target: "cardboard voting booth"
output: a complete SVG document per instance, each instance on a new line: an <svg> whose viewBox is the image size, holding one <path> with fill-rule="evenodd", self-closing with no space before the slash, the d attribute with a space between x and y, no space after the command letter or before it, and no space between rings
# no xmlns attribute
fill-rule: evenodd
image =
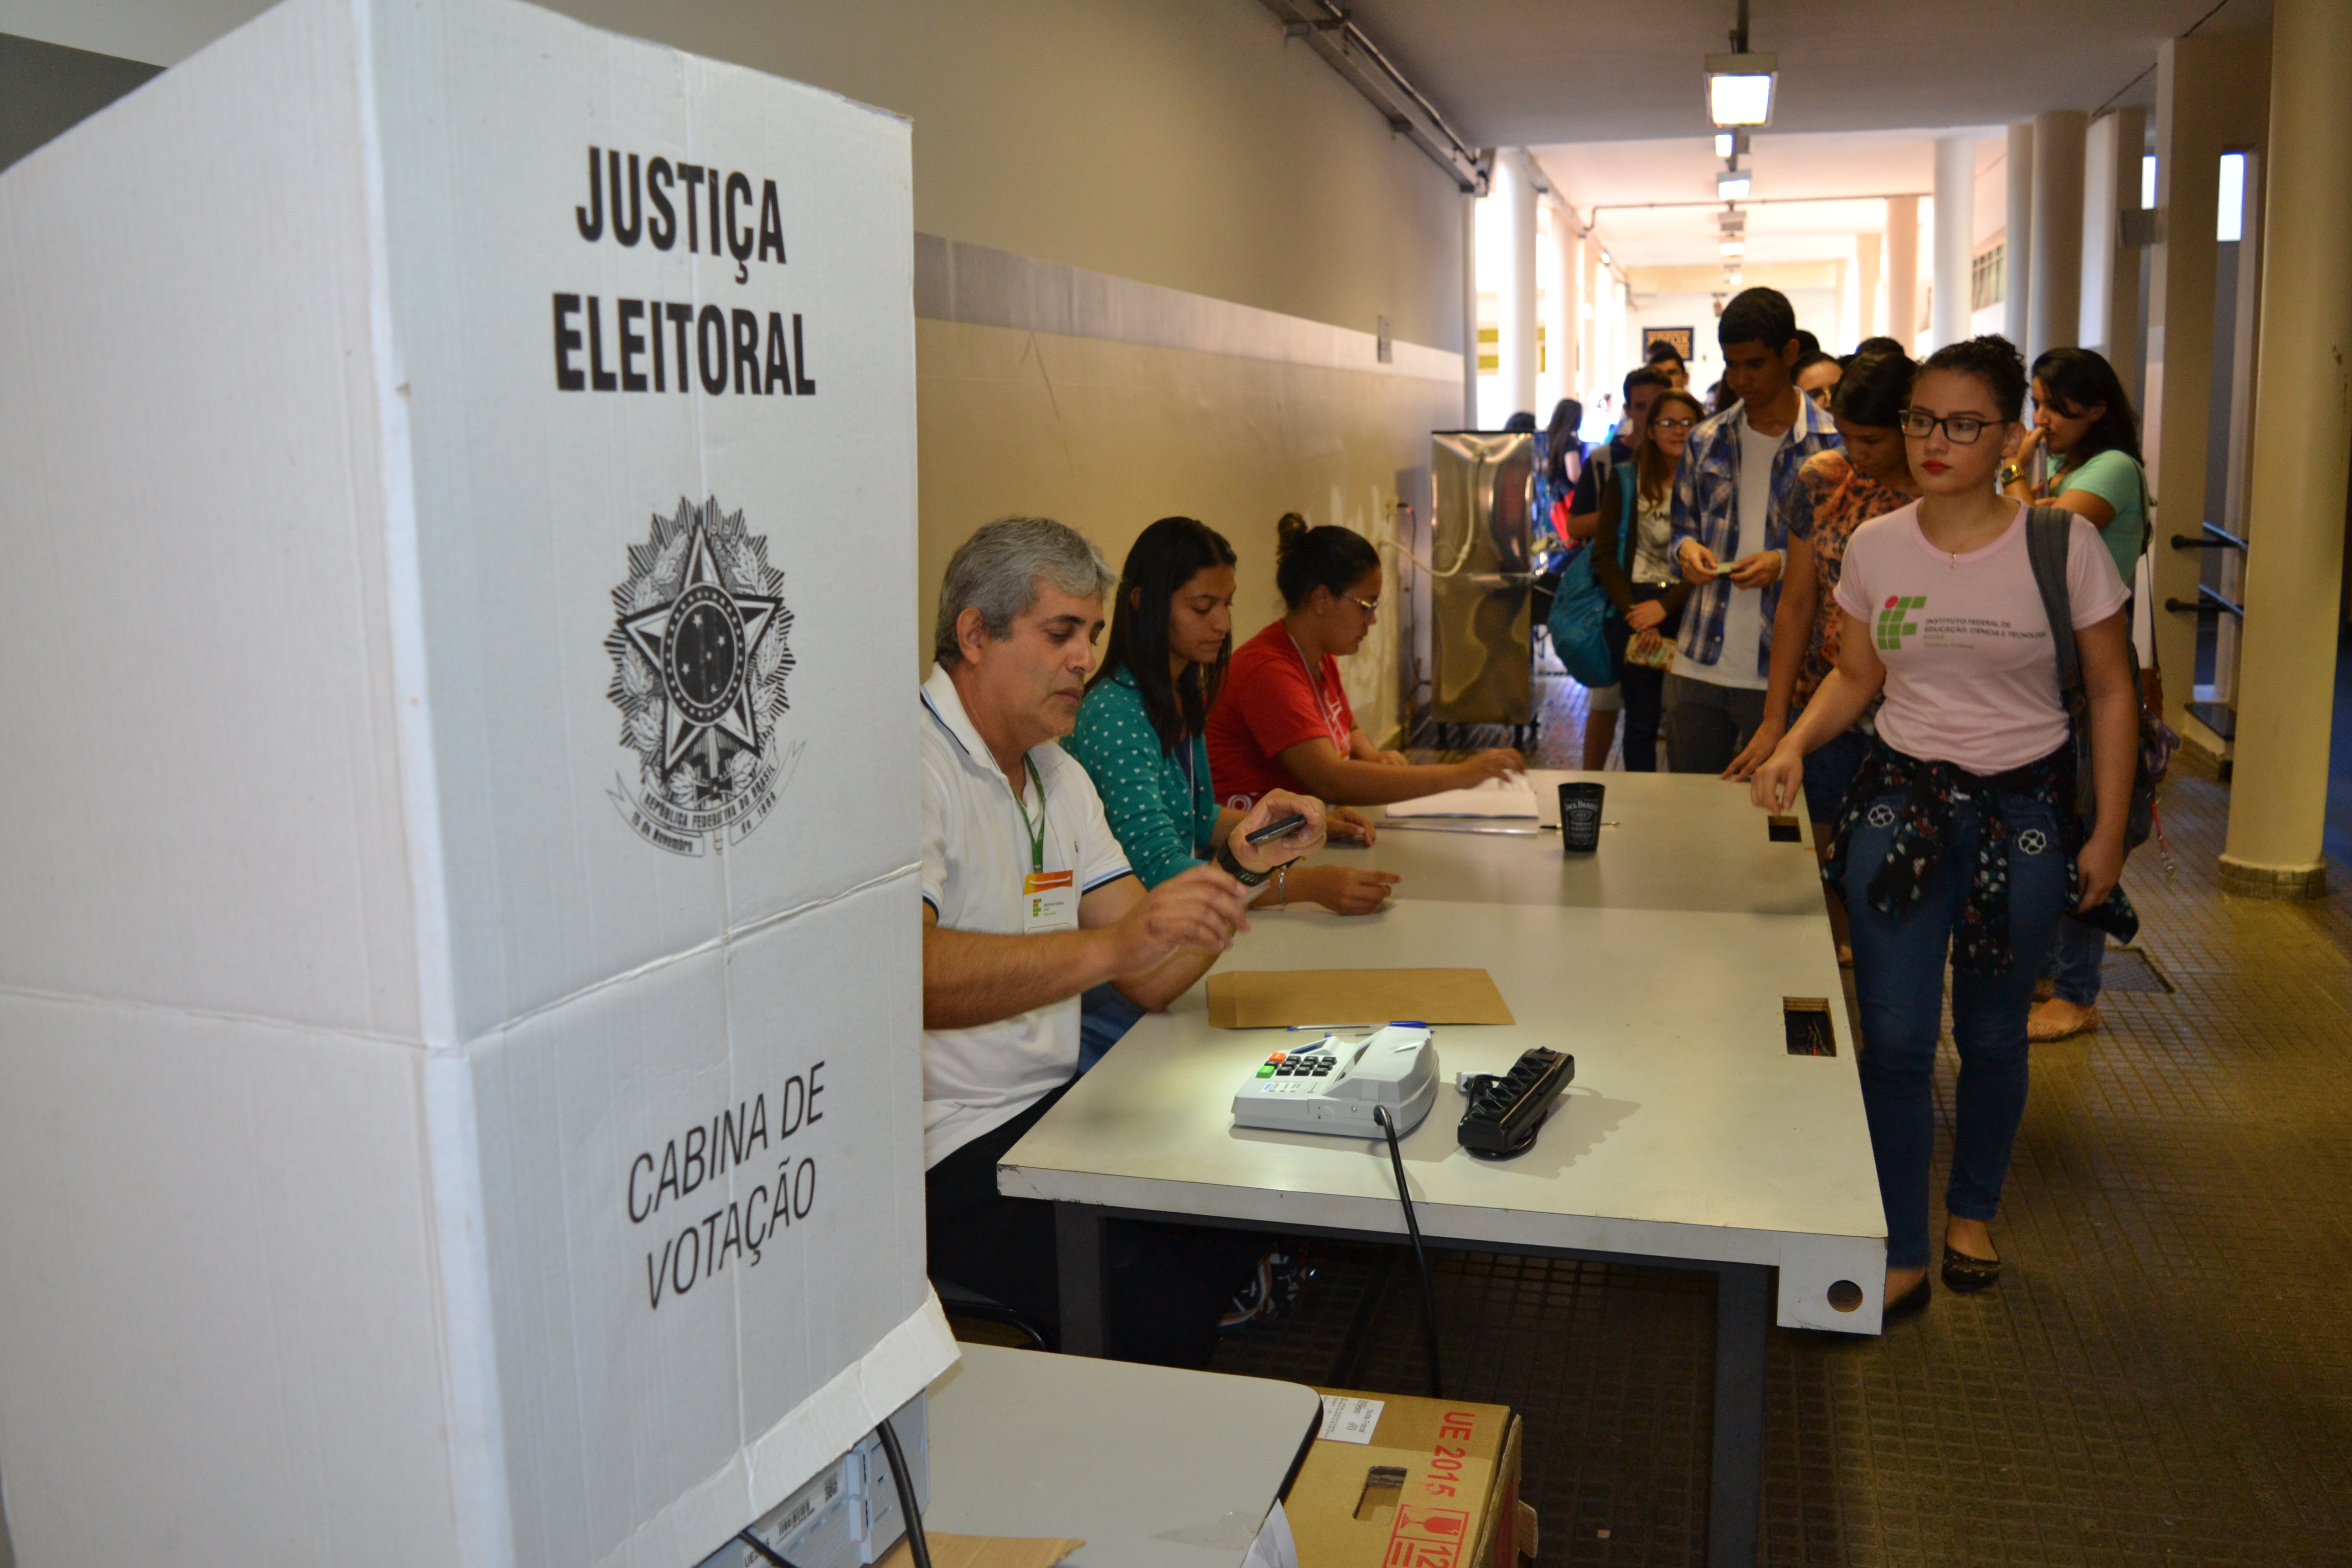
<svg viewBox="0 0 2352 1568"><path fill-rule="evenodd" d="M791 1491L954 1359L923 1270L916 713L902 657L914 634L915 437L908 127L814 89L595 31L509 0L289 0L0 175L0 1477L21 1562L530 1565L689 1565Z"/></svg>

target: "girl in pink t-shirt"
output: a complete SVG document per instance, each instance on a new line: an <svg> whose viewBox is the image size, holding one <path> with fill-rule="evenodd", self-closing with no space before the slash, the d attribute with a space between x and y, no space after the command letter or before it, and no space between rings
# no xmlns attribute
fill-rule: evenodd
<svg viewBox="0 0 2352 1568"><path fill-rule="evenodd" d="M2070 910L2111 930L2136 923L2117 885L2137 741L2122 583L2095 528L2074 518L2067 552L2066 583L2090 710L2097 803L2095 823L2076 820L2074 753L2049 621L2028 553L2028 509L1994 489L1995 471L2021 440L2026 369L2012 344L1995 336L1942 348L1920 367L1900 421L1921 500L1861 525L1850 539L1835 598L1845 617L1836 667L1751 782L1754 800L1777 813L1795 801L1806 753L1844 731L1883 689L1876 739L1841 810L1824 876L1843 890L1851 916L1864 1047L1858 1066L1889 1232L1884 1310L1900 1315L1929 1300L1927 1185L1934 1125L1931 1086L1948 949L1953 972L1953 1032L1960 1060L1941 1274L1948 1288L1971 1292L1997 1282L2000 1263L1990 1236L2027 1091L2027 1016L2037 969L2060 918Z"/></svg>

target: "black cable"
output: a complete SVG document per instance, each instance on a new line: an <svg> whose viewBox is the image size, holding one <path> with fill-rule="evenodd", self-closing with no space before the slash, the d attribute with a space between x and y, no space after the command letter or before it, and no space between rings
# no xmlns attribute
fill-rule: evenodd
<svg viewBox="0 0 2352 1568"><path fill-rule="evenodd" d="M748 1545L761 1558L774 1568L794 1568L789 1561L756 1535L752 1530L747 1528L739 1533L738 1540Z"/></svg>
<svg viewBox="0 0 2352 1568"><path fill-rule="evenodd" d="M914 1568L931 1568L927 1540L903 1452L889 1419L885 1417L875 1430L882 1442L893 1476L904 1521L905 1531Z"/></svg>
<svg viewBox="0 0 2352 1568"><path fill-rule="evenodd" d="M1409 1192L1394 1123L1385 1106L1374 1105L1373 1116L1385 1133L1400 1199L1403 1209L1422 1287L1429 1369L1429 1390L1431 1398L1444 1399L1438 1323L1433 1282L1415 1212Z"/></svg>

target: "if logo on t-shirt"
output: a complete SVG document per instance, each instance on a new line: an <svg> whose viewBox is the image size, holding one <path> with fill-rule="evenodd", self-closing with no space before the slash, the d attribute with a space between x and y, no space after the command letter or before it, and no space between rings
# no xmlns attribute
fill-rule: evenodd
<svg viewBox="0 0 2352 1568"><path fill-rule="evenodd" d="M1916 634L1919 629L1917 624L1906 618L1911 612L1922 609L1927 602L1926 595L1898 596L1888 597L1876 620L1875 638L1878 648L1886 651L1899 650L1904 637Z"/></svg>

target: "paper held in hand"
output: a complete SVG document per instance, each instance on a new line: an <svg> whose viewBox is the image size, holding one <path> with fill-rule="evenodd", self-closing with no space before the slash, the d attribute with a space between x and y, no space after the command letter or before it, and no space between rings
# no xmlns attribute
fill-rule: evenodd
<svg viewBox="0 0 2352 1568"><path fill-rule="evenodd" d="M1447 791L1387 806L1385 816L1391 819L1428 817L1467 817L1535 820L1538 816L1538 801L1532 786L1523 773L1487 781L1470 789Z"/></svg>
<svg viewBox="0 0 2352 1568"><path fill-rule="evenodd" d="M1210 1026L1226 1029L1385 1023L1407 1019L1429 1025L1514 1024L1516 1020L1487 971L1482 968L1399 969L1218 972L1211 973L1206 989Z"/></svg>

